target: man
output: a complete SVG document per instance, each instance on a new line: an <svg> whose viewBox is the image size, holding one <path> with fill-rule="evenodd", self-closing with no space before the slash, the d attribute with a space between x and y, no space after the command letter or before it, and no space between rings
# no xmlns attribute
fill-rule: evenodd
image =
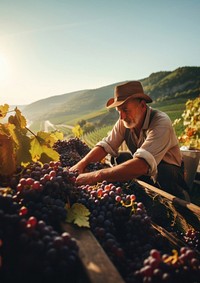
<svg viewBox="0 0 200 283"><path fill-rule="evenodd" d="M132 81L116 86L114 94L114 98L109 99L106 105L109 108L115 108L119 113L119 118L108 136L101 141L80 161L69 170L78 170L79 174L76 180L77 185L86 184L92 185L105 180L109 182L122 181L128 181L136 178L141 179L149 183L154 184L164 190L174 195L185 199L184 191L187 187L184 181L182 163L182 158L177 139L170 118L163 112L151 108L147 104L153 101L148 95L144 93L142 85L139 81ZM101 161L107 154L115 157L119 156L118 150L123 141L125 141L131 153L131 158L115 166L92 172L84 173L85 168L89 163Z"/></svg>

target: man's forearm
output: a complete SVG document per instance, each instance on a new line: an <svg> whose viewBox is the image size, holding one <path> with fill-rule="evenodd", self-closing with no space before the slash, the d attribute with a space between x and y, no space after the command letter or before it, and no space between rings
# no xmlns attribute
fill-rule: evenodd
<svg viewBox="0 0 200 283"><path fill-rule="evenodd" d="M145 160L137 158L133 158L133 159L127 161L123 163L113 167L99 170L93 172L85 173L78 175L76 181L77 185L87 185L85 184L93 185L97 183L97 182L101 182L105 180L109 182L124 181L126 181L139 177L139 176L147 174L149 167Z"/></svg>
<svg viewBox="0 0 200 283"><path fill-rule="evenodd" d="M101 181L106 180L110 182L119 181L127 181L140 176L147 174L148 170L149 170L149 166L144 159L137 158L133 158L133 159L127 161L111 168L108 168L100 170L99 173L98 177L100 182Z"/></svg>

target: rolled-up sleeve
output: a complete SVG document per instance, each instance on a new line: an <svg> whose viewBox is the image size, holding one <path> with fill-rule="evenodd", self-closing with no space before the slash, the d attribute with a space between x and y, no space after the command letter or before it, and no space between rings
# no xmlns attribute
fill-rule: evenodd
<svg viewBox="0 0 200 283"><path fill-rule="evenodd" d="M156 161L157 166L159 164L161 160L165 160L170 153L170 149L171 149L176 146L177 146L177 139L174 133L173 134L173 129L171 125L171 121L165 118L161 118L158 120L153 121L148 131L146 139L141 145L140 148L147 151L153 156L155 161ZM172 160L175 158L170 158L171 160L172 161L168 163L176 164L176 160Z"/></svg>
<svg viewBox="0 0 200 283"><path fill-rule="evenodd" d="M154 157L151 153L144 149L140 148L134 153L133 157L141 158L145 160L147 162L149 166L149 170L147 175L152 176L152 177L156 178L157 172L157 165L156 161Z"/></svg>
<svg viewBox="0 0 200 283"><path fill-rule="evenodd" d="M156 178L157 172L157 166L162 160L175 165L179 165L180 161L179 151L178 153L177 139L172 126L171 125L171 121L168 116L164 113L159 112L159 116L154 118L149 127L146 134L146 139L142 142L140 146L137 150L134 155L136 157L145 159L149 166L149 170L148 175L152 176L152 178Z"/></svg>
<svg viewBox="0 0 200 283"><path fill-rule="evenodd" d="M146 121L146 125L144 125L143 132L143 138L140 139L137 144L138 148L134 154L134 157L142 158L147 162L149 166L149 170L148 175L152 177L152 178L156 178L157 174L157 166L162 160L168 163L176 165L180 165L181 159L177 142L177 138L174 131L173 127L172 127L170 118L163 112L157 111L149 126L149 118L147 117Z"/></svg>
<svg viewBox="0 0 200 283"><path fill-rule="evenodd" d="M115 157L118 155L118 150L120 146L124 140L125 130L125 128L122 122L123 121L118 120L111 131L110 132L107 137L106 137L95 145L103 147L106 152L111 155Z"/></svg>

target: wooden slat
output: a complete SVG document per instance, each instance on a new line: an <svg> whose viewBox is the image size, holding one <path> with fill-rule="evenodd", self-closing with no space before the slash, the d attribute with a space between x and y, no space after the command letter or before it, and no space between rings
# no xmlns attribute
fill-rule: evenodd
<svg viewBox="0 0 200 283"><path fill-rule="evenodd" d="M153 228L157 230L160 234L166 238L167 238L167 240L177 248L177 247L180 248L180 247L187 246L186 243L176 237L171 233L169 232L165 229L159 225L155 223L152 222L151 224Z"/></svg>
<svg viewBox="0 0 200 283"><path fill-rule="evenodd" d="M124 281L119 273L115 267L111 262L106 254L90 230L85 228L79 228L69 224L64 223L63 225L63 230L69 232L71 236L75 238L79 247L79 256L82 263L85 271L90 283L124 283Z"/></svg>
<svg viewBox="0 0 200 283"><path fill-rule="evenodd" d="M179 249L184 246L189 247L189 245L185 242L178 238L172 233L168 232L167 230L160 226L155 223L152 222L151 224L154 229L155 229L171 243L175 248ZM200 252L196 249L194 247L195 252L199 259L200 259Z"/></svg>
<svg viewBox="0 0 200 283"><path fill-rule="evenodd" d="M178 204L184 207L189 209L191 211L200 219L200 207L192 203L186 201L168 193L149 184L143 181L137 180L136 180L141 186L154 192L166 198L172 202L172 204Z"/></svg>

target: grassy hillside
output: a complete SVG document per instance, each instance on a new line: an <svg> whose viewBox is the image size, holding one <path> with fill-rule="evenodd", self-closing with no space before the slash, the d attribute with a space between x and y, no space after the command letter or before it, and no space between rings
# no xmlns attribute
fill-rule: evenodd
<svg viewBox="0 0 200 283"><path fill-rule="evenodd" d="M44 117L49 115L53 113L59 112L60 105L68 103L72 98L74 99L85 92L87 92L87 90L80 90L82 91L73 92L65 94L60 95L56 95L48 98L39 100L24 107L23 110L24 115L30 120L38 120L42 119L45 120Z"/></svg>
<svg viewBox="0 0 200 283"><path fill-rule="evenodd" d="M40 100L27 106L23 109L23 113L29 121L32 121L32 127L37 128L38 125L41 125L42 121L48 120L55 124L63 124L74 125L82 119L90 122L104 124L113 124L116 118L116 111L110 112L105 108L106 101L111 97L113 97L114 89L116 85L123 82L118 82L110 85L95 89L78 91L55 96ZM181 115L185 107L185 103L189 98L192 99L200 95L200 67L182 67L170 72L159 72L151 74L148 78L141 79L142 84L145 92L149 94L153 99L151 106L167 112L173 120Z"/></svg>
<svg viewBox="0 0 200 283"><path fill-rule="evenodd" d="M146 92L156 101L161 101L179 97L186 98L192 98L197 97L200 93L200 67L183 67L177 69L172 72L165 72L155 73L151 74L147 79L142 80L142 83Z"/></svg>

